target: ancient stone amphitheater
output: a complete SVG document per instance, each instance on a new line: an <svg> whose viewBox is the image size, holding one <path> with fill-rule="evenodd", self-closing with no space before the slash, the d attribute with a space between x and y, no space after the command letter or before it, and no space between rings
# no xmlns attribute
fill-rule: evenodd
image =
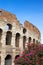
<svg viewBox="0 0 43 65"><path fill-rule="evenodd" d="M14 65L14 62L13 62L16 56L21 54L21 53L26 46L26 43L33 43L31 42L37 43L35 42L39 43L41 39L39 38L41 38L40 33L40 32L37 27L30 23L31 22L26 21L24 22L24 26L18 21L15 15L8 12L4 10L0 9L0 65Z"/></svg>

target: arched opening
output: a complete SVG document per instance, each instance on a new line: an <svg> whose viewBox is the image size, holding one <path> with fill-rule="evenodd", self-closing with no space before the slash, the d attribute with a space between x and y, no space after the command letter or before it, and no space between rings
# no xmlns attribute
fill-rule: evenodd
<svg viewBox="0 0 43 65"><path fill-rule="evenodd" d="M2 29L0 29L0 39L1 41L2 33Z"/></svg>
<svg viewBox="0 0 43 65"><path fill-rule="evenodd" d="M23 36L23 48L25 49L26 37L27 36Z"/></svg>
<svg viewBox="0 0 43 65"><path fill-rule="evenodd" d="M5 65L12 65L12 60L11 55L7 55L5 59Z"/></svg>
<svg viewBox="0 0 43 65"><path fill-rule="evenodd" d="M9 30L13 29L12 28L12 25L11 24L7 24Z"/></svg>
<svg viewBox="0 0 43 65"><path fill-rule="evenodd" d="M20 34L18 33L16 33L16 37L15 44L16 47L20 47L19 46Z"/></svg>
<svg viewBox="0 0 43 65"><path fill-rule="evenodd" d="M0 17L2 15L2 11L0 9Z"/></svg>
<svg viewBox="0 0 43 65"><path fill-rule="evenodd" d="M37 45L38 44L38 40L36 40Z"/></svg>
<svg viewBox="0 0 43 65"><path fill-rule="evenodd" d="M24 27L23 29L23 33L25 34L26 33L26 29Z"/></svg>
<svg viewBox="0 0 43 65"><path fill-rule="evenodd" d="M6 45L11 45L11 44L12 32L8 31L7 30L6 39Z"/></svg>
<svg viewBox="0 0 43 65"><path fill-rule="evenodd" d="M35 43L35 39L33 39L33 43Z"/></svg>
<svg viewBox="0 0 43 65"><path fill-rule="evenodd" d="M28 42L31 43L31 37L29 37Z"/></svg>
<svg viewBox="0 0 43 65"><path fill-rule="evenodd" d="M21 55L16 55L15 58L16 59Z"/></svg>

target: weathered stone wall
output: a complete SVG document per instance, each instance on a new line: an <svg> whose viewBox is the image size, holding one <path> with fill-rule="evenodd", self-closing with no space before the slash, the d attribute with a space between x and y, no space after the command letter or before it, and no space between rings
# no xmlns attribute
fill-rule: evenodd
<svg viewBox="0 0 43 65"><path fill-rule="evenodd" d="M41 36L40 37L40 32L37 27L34 26L34 25L27 21L24 22L24 26L23 27L17 19L16 16L10 13L3 10L0 10L0 32L1 34L0 39L1 37L0 44L0 63L1 61L0 65L6 65L6 64L8 61L6 61L8 58L9 61L10 63L10 60L12 64L9 65L14 65L14 59L16 55L20 55L23 50L25 47L23 46L27 45L25 44L29 42L29 38L31 38L31 41L32 43L34 38L36 43L36 41L39 42L40 42ZM6 42L7 40L8 42ZM1 30L2 30L2 31L1 32ZM11 36L10 37L10 35L11 35ZM9 40L10 40L11 41L9 41ZM25 43L24 44L24 42L25 42ZM17 45L18 44L20 45Z"/></svg>
<svg viewBox="0 0 43 65"><path fill-rule="evenodd" d="M24 23L24 27L30 31L30 36L31 34L32 38L34 38L40 42L39 40L41 40L41 35L39 34L41 34L37 27L30 23L31 22L25 21Z"/></svg>

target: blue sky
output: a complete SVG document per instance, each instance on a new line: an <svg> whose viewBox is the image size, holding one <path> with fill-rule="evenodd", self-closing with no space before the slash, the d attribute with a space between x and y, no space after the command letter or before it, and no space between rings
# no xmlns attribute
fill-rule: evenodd
<svg viewBox="0 0 43 65"><path fill-rule="evenodd" d="M42 44L43 42L43 0L0 0L0 8L10 12L16 15L19 21L23 24L25 20L27 20L33 24L38 27L41 33Z"/></svg>

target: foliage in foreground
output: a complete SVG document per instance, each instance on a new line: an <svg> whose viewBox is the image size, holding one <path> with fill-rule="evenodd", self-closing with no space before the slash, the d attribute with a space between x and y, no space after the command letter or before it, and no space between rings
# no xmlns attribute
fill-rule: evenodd
<svg viewBox="0 0 43 65"><path fill-rule="evenodd" d="M33 44L35 43L30 44L28 43L27 49L25 49L21 56L20 56L16 59L15 60L15 65L43 65L43 44Z"/></svg>

